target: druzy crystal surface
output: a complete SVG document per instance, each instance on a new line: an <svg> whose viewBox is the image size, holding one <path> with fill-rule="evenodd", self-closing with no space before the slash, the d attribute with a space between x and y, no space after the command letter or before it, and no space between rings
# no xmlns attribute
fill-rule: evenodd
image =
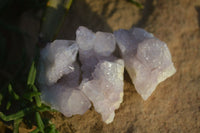
<svg viewBox="0 0 200 133"><path fill-rule="evenodd" d="M45 104L52 106L51 107L51 108L59 111L63 114L68 117L77 114L83 114L90 108L91 104L87 97L80 91L78 87L73 87L73 88L60 84L54 84L56 85L45 87L44 86L41 92L42 93L41 98Z"/></svg>
<svg viewBox="0 0 200 133"><path fill-rule="evenodd" d="M120 59L112 62L103 60L99 62L96 66L94 71L92 74L93 79L89 81L84 81L81 86L81 89L84 93L92 102L94 106L96 111L99 112L102 116L103 122L104 120L107 124L113 121L115 114L115 110L119 108L120 104L123 100L123 81L124 65L124 61Z"/></svg>
<svg viewBox="0 0 200 133"><path fill-rule="evenodd" d="M82 64L81 69L83 73L82 76L84 79L88 79L91 78L91 74L94 70L95 67L99 61L103 59L104 60L110 58L112 58L112 53L114 52L116 44L114 36L112 33L100 32L93 33L93 32L85 27L81 26L77 29L76 34L76 41L79 47L79 57L81 64Z"/></svg>
<svg viewBox="0 0 200 133"><path fill-rule="evenodd" d="M124 60L116 60L117 58L113 55L116 45L115 39L113 34L104 32L98 32L94 33L90 30L85 27L81 26L76 32L76 40L79 47L79 58L82 64L81 69L83 73L82 76L82 82L80 88L93 104L96 111L102 115L102 119L107 123L109 123L113 121L115 115L114 111L118 108L123 99L123 80L124 64Z"/></svg>
<svg viewBox="0 0 200 133"><path fill-rule="evenodd" d="M126 30L119 30L114 32L115 37L120 49L122 55L125 62L125 66L134 84L137 91L142 97L145 100L149 97L156 88L156 86L167 78L173 75L176 71L176 70L171 59L171 55L167 46L165 43L156 38L151 34L142 29L138 28L132 28L134 29Z"/></svg>
<svg viewBox="0 0 200 133"><path fill-rule="evenodd" d="M59 40L55 40L55 41L49 44L47 44L47 46L41 50L40 55L40 63L39 67L40 71L39 75L38 80L40 84L51 85L52 85L57 82L57 80L61 78L62 76L71 72L74 71L72 65L76 60L76 58L78 50L78 46L75 41Z"/></svg>
<svg viewBox="0 0 200 133"><path fill-rule="evenodd" d="M86 112L90 107L91 105L89 99L79 90L80 70L79 64L76 62L76 58L78 50L78 46L74 41L58 40L57 40L52 43L49 44L41 51L39 71L40 71L39 76L39 81L41 89L42 95L41 93L41 98L43 102L51 106L52 108L57 110L61 112L66 116L70 116L76 114L82 114Z"/></svg>

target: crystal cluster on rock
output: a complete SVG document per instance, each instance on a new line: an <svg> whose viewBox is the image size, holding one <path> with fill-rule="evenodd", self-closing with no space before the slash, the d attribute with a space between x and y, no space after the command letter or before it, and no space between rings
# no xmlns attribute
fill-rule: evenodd
<svg viewBox="0 0 200 133"><path fill-rule="evenodd" d="M125 62L125 66L128 72L137 91L142 97L145 100L150 96L155 89L158 84L174 74L176 70L171 59L171 55L167 46L165 43L156 38L151 34L142 29L138 28L132 28L134 29L126 30L119 30L114 32L115 37L120 49L122 55Z"/></svg>
<svg viewBox="0 0 200 133"><path fill-rule="evenodd" d="M38 80L42 93L41 98L43 102L49 105L54 109L59 111L68 117L77 114L83 114L90 108L92 103L96 111L101 114L104 122L108 124L112 122L114 118L116 109L118 109L123 100L123 85L124 87L123 79L124 67L126 68L137 91L145 101L152 93L158 84L175 73L175 69L171 60L171 55L167 46L167 45L156 38L151 34L140 28L135 28L128 30L119 30L114 32L114 36L112 33L100 32L93 33L93 32L85 27L81 26L76 30L76 41L58 40L48 44L45 48L41 50L40 56ZM116 52L116 44L118 45L123 59L120 59L113 54Z"/></svg>

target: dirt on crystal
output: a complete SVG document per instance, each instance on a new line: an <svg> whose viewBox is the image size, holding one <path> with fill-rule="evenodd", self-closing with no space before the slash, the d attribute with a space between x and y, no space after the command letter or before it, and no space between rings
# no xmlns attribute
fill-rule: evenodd
<svg viewBox="0 0 200 133"><path fill-rule="evenodd" d="M162 132L195 133L200 133L200 0L168 0L164 1L154 0L142 0L145 9L139 9L134 5L124 0L75 0L70 11L69 12L58 36L59 39L66 39L68 40L75 39L75 32L79 25L85 26L95 31L99 31L112 32L121 28L124 29L129 29L133 26L141 27L152 33L161 40L167 43L170 50L175 67L178 71L174 75L158 85L157 88L147 101L144 101L136 91L127 73L125 71L124 99L119 109L115 111L116 115L114 121L108 125L103 122L101 116L95 111L93 107L83 115L76 115L68 118L59 113L51 113L51 119L58 129L60 133L132 133L145 133L149 132L158 133ZM28 20L25 14L21 22L22 28L27 29L31 34L38 32L34 28L24 24L30 21ZM34 44L34 40L30 42Z"/></svg>

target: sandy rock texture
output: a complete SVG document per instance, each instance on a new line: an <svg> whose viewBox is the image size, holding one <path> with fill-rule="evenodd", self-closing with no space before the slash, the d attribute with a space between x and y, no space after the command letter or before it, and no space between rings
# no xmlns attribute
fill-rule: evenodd
<svg viewBox="0 0 200 133"><path fill-rule="evenodd" d="M59 113L52 113L48 115L56 125L60 133L132 133L146 133L150 132L159 133L171 132L180 133L196 133L200 132L200 0L142 0L144 7L143 11L134 5L124 0L106 0L102 1L98 0L75 0L63 26L59 34L58 39L75 39L75 30L81 25L85 26L95 31L112 32L121 28L124 29L129 29L133 26L139 26L152 33L161 40L167 43L172 56L175 67L177 71L174 75L158 85L156 89L146 102L144 101L136 91L126 71L125 73L124 80L124 93L123 102L115 113L116 113L114 121L108 125L103 122L100 115L95 111L93 107L83 115L78 115L68 118Z"/></svg>

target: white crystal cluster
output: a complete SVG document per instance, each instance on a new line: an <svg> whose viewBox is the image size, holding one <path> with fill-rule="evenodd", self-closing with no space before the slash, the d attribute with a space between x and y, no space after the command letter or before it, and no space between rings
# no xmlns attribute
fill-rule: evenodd
<svg viewBox="0 0 200 133"><path fill-rule="evenodd" d="M59 79L64 75L65 75L73 71L73 69L74 69L72 65L76 60L77 53L78 51L78 46L76 42L75 44L75 41L60 40L56 40L50 44L48 44L45 48L41 50L40 59L41 59L40 64L40 70L38 82L41 84L51 85L56 83L58 79Z"/></svg>
<svg viewBox="0 0 200 133"><path fill-rule="evenodd" d="M115 49L116 45L114 35L110 33L100 32L93 33L92 31L86 28L81 26L76 32L76 41L79 46L79 57L81 64L81 69L83 73L82 76L82 82L80 88L84 93L92 102L97 112L101 113L103 121L109 123L113 121L115 114L114 110L118 108L123 99L123 80L124 64L124 60L118 59L112 55Z"/></svg>
<svg viewBox="0 0 200 133"><path fill-rule="evenodd" d="M113 34L109 33L101 32L94 33L90 30L85 27L81 26L77 29L76 34L76 42L78 43L79 49L79 58L82 64L81 69L83 73L82 76L85 79L89 79L91 78L91 74L94 70L95 67L100 60L107 60L113 58L112 53L114 52L116 45L115 39Z"/></svg>
<svg viewBox="0 0 200 133"><path fill-rule="evenodd" d="M71 116L77 114L83 114L90 108L92 103L96 111L100 113L104 122L108 124L112 122L114 118L116 109L118 109L123 100L123 79L124 67L126 68L137 91L145 101L152 93L158 84L175 73L175 69L171 60L171 56L167 45L156 38L151 34L140 28L134 28L130 30L118 30L113 33L98 32L94 33L85 27L81 26L76 30L76 41L56 40L48 45L43 49L41 50L40 59L39 72L38 79L42 93L41 98L43 102L49 105L54 109L58 110L66 116ZM122 57L122 59L117 58L113 53L116 51L116 43L118 44ZM79 52L79 57L76 56Z"/></svg>
<svg viewBox="0 0 200 133"><path fill-rule="evenodd" d="M173 75L176 71L173 64L171 60L171 55L167 46L164 42L161 41L156 38L151 34L142 29L138 28L134 28L130 30L119 30L114 32L115 37L121 51L121 53L125 62L125 66L128 72L137 91L142 97L144 100L148 99L148 98L156 88L156 86L167 78Z"/></svg>
<svg viewBox="0 0 200 133"><path fill-rule="evenodd" d="M54 109L58 110L64 114L64 115L69 116L77 114L82 114L88 110L90 108L91 104L88 98L79 90L80 68L76 60L77 55L78 51L78 46L76 42L74 41L61 40L57 40L52 43L47 45L42 51L41 49L40 59L40 63L39 67L40 71L39 75L38 80L40 84L42 93L41 98L45 103L49 105Z"/></svg>
<svg viewBox="0 0 200 133"><path fill-rule="evenodd" d="M100 61L96 66L95 70L92 74L93 79L87 82L82 83L81 88L81 89L92 102L94 106L96 111L102 114L102 119L107 123L109 123L113 121L115 114L114 110L119 108L120 104L123 100L123 80L124 64L123 60L119 59L114 62L106 61Z"/></svg>

